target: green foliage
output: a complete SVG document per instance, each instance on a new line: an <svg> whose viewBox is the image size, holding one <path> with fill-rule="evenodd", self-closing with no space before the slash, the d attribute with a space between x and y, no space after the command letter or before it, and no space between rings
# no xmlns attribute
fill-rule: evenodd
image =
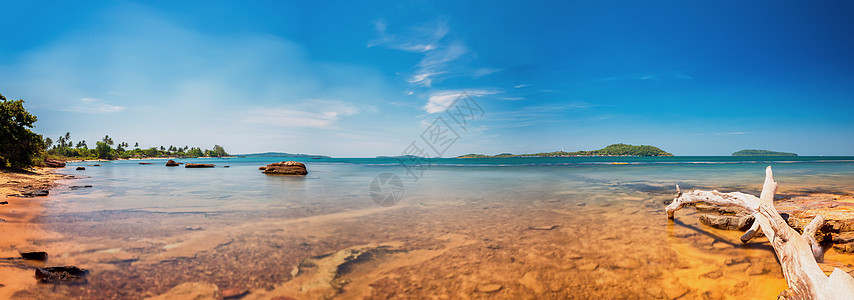
<svg viewBox="0 0 854 300"><path fill-rule="evenodd" d="M23 106L24 100L8 100L0 93L0 167L8 167L21 169L36 165L42 160L44 155L45 141L42 136L32 132L30 129L37 120L37 117L27 112Z"/></svg>
<svg viewBox="0 0 854 300"><path fill-rule="evenodd" d="M746 150L741 150L733 153L732 156L799 156L795 153L781 152L771 151L767 150L745 149Z"/></svg>
<svg viewBox="0 0 854 300"><path fill-rule="evenodd" d="M96 147L95 149L96 157L100 159L115 159L116 155L116 152L111 148L107 142L102 141L98 141L97 143L96 141Z"/></svg>
<svg viewBox="0 0 854 300"><path fill-rule="evenodd" d="M516 155L509 153L504 153L492 156L480 154L469 154L457 157L460 158L492 158L515 157L551 157L574 156L673 156L672 154L664 151L657 147L646 145L637 146L625 144L612 144L602 149L587 151L581 151L571 152L559 151L543 153L524 154Z"/></svg>

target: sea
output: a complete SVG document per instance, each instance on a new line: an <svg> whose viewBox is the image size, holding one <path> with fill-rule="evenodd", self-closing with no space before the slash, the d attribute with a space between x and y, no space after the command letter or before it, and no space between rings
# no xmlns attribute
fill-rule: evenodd
<svg viewBox="0 0 854 300"><path fill-rule="evenodd" d="M850 197L854 191L854 157L754 157L676 156L672 157L545 157L468 159L403 157L399 158L256 157L175 159L181 163L214 163L214 168L166 167L164 159L72 162L58 172L74 176L52 190L38 223L50 234L35 243L52 252L49 264L77 266L89 270L84 284L40 285L16 295L22 298L46 296L93 299L140 299L150 297L179 298L195 294L232 299L568 299L610 298L657 299L661 298L712 299L772 298L787 287L772 249L762 237L743 245L738 238L741 232L714 229L698 222L699 213L688 207L676 213L676 220L668 220L663 207L673 199L678 184L683 190L711 189L759 194L767 166L771 166L781 195L827 194ZM266 175L258 168L280 160L304 162L308 172L305 176ZM826 263L851 266L852 258L829 250Z"/></svg>

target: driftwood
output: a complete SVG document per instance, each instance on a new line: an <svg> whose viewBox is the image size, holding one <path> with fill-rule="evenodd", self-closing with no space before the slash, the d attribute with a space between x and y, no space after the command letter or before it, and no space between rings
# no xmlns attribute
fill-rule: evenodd
<svg viewBox="0 0 854 300"><path fill-rule="evenodd" d="M755 219L754 224L740 239L746 243L761 230L769 240L776 254L789 288L780 294L780 298L789 299L854 299L854 278L840 269L834 269L829 277L825 275L817 263L823 256L823 251L814 238L815 233L824 224L824 218L820 215L816 216L804 230L804 234L799 234L789 226L776 210L773 204L773 198L778 186L773 177L770 165L766 170L765 184L759 198L739 192L723 193L716 191L704 191L698 190L682 193L677 186L677 197L665 208L670 219L674 219L674 213L687 204L702 202L725 206L736 206L746 209Z"/></svg>

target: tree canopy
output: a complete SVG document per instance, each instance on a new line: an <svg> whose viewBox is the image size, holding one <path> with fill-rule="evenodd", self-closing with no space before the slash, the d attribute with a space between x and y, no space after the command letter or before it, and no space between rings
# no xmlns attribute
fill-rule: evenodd
<svg viewBox="0 0 854 300"><path fill-rule="evenodd" d="M35 133L30 130L34 125L37 120L36 116L29 113L23 106L25 100L8 100L0 93L0 167L9 167L19 169L26 168L38 164L43 157L44 150L45 146L41 136Z"/></svg>

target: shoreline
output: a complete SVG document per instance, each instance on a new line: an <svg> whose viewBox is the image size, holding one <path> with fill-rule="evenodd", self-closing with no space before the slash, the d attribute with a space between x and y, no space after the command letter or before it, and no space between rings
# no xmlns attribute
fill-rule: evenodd
<svg viewBox="0 0 854 300"><path fill-rule="evenodd" d="M57 181L69 177L57 173L55 168L38 168L32 171L18 171L4 170L0 171L0 202L9 202L0 206L0 258L20 257L19 252L44 251L45 246L34 245L32 241L51 235L34 220L43 214L46 209L44 205L46 197L20 197L14 196L23 192L37 190L50 190L57 186ZM37 284L32 268L22 268L12 264L1 263L0 268L0 299L10 299L14 293Z"/></svg>

